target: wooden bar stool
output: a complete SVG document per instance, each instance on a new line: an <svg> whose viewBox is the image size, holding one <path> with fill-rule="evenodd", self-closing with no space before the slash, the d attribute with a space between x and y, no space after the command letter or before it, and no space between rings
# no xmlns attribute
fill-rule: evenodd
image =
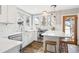
<svg viewBox="0 0 79 59"><path fill-rule="evenodd" d="M44 50L45 54L47 52L51 52L47 50L47 45L53 45L55 48L55 54L56 52L56 43L57 45L56 41L50 41L46 40L45 43L45 52Z"/></svg>
<svg viewBox="0 0 79 59"><path fill-rule="evenodd" d="M60 41L59 48L60 53L65 52L63 53L68 53L68 42L66 41Z"/></svg>

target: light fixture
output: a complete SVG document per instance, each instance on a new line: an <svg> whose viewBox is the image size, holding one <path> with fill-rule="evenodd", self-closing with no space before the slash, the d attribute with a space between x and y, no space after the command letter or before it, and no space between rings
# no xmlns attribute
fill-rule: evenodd
<svg viewBox="0 0 79 59"><path fill-rule="evenodd" d="M51 29L54 30L55 30L56 24L56 9L55 11L56 5L52 5L50 6L51 8L51 13L50 11L51 19Z"/></svg>
<svg viewBox="0 0 79 59"><path fill-rule="evenodd" d="M17 21L18 25L23 25L23 17L21 16L18 17L18 23Z"/></svg>
<svg viewBox="0 0 79 59"><path fill-rule="evenodd" d="M47 16L48 14L48 12L47 11L43 11L43 16Z"/></svg>
<svg viewBox="0 0 79 59"><path fill-rule="evenodd" d="M51 8L51 13L50 11L51 15L54 15L56 11L56 9L55 11L56 5L52 5L50 6Z"/></svg>
<svg viewBox="0 0 79 59"><path fill-rule="evenodd" d="M56 16L55 17L56 9L55 11L56 5L52 5L50 6L51 10L52 11L46 12L48 11L44 11L43 10L42 15L45 16L49 15L50 12L50 15L54 15L55 18Z"/></svg>
<svg viewBox="0 0 79 59"><path fill-rule="evenodd" d="M56 20L56 9L55 11L56 5L52 5L50 6L51 10L51 11L48 12L46 11L41 12L43 13L42 16L45 17L45 21L48 21L47 18L49 14L51 17L50 26L52 30L55 30ZM43 23L44 23L44 22L43 21Z"/></svg>

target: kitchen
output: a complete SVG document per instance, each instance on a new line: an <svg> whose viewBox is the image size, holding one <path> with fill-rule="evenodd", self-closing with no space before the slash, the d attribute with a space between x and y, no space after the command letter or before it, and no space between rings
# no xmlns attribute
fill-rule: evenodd
<svg viewBox="0 0 79 59"><path fill-rule="evenodd" d="M50 34L55 32L52 31L56 31L55 34L55 36L58 35L60 35L60 32L63 33L62 28L63 30L63 16L72 16L72 14L74 18L75 16L73 15L77 15L77 19L76 20L78 21L77 24L77 31L76 29L77 33L76 32L77 38L76 36L77 40L77 46L79 43L79 36L78 38L79 33L78 35L79 29L78 31L79 25L78 26L79 22L78 17L79 15L79 6L77 5L68 5L70 6L62 5L50 5L52 6L48 5L1 5L0 8L0 40L1 40L0 42L3 42L0 47L0 50L7 49L3 51L1 51L1 53L5 52L8 53L12 52L10 53L15 53L19 52L24 53L26 52L27 54L29 50L31 54L32 53L42 53L40 52L44 53L43 48L44 46L45 48L44 44L44 42L45 44L44 39L48 39L46 38L44 37L49 35L47 34L51 35L50 36L54 34ZM34 42L35 42L34 45L31 45L35 48L33 52L32 50L32 47L30 48L27 47L33 43ZM60 38L61 37L62 39L62 35L64 38L68 38L66 37L70 38L70 36L64 36L65 34L61 34ZM9 45L11 45L11 47L9 47L7 42L9 41L13 41L14 42L9 42ZM53 47L49 46L49 47L49 51L51 49L52 51ZM55 49L57 50L57 54L59 52L59 50L58 52L59 48ZM57 31L58 34L56 34ZM4 45L5 43L6 47ZM40 48L38 47L39 45L40 47ZM2 47L4 46L5 48ZM33 9L34 7L34 11ZM56 11L55 9L56 7ZM47 38L49 39L51 38ZM57 37L56 39L58 39ZM47 32L48 31L50 32ZM68 35L68 32L67 34ZM36 49L38 50L35 50Z"/></svg>

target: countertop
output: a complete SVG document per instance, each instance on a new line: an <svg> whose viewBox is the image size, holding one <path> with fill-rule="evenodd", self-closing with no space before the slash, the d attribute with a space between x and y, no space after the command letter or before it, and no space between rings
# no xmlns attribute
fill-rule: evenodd
<svg viewBox="0 0 79 59"><path fill-rule="evenodd" d="M21 44L22 44L22 42L13 40L10 40L6 38L7 39L3 38L0 38L0 53L2 53L8 51L8 50Z"/></svg>
<svg viewBox="0 0 79 59"><path fill-rule="evenodd" d="M21 34L21 32L15 32L11 33L7 32L8 33L4 32L6 33L0 33L0 38L8 38L8 36L17 34Z"/></svg>
<svg viewBox="0 0 79 59"><path fill-rule="evenodd" d="M63 37L70 38L72 36L66 36L64 32L58 31L54 31L48 30L50 31L47 31L41 35L46 36L58 37Z"/></svg>

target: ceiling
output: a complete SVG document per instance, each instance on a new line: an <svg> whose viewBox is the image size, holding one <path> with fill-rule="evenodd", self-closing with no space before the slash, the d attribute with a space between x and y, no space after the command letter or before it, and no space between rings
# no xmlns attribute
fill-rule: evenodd
<svg viewBox="0 0 79 59"><path fill-rule="evenodd" d="M36 14L40 13L44 11L46 11L50 12L51 10L51 9L50 5L19 5L16 7L23 9L23 10L32 14ZM56 9L57 11L62 10L70 9L75 8L79 8L79 5L57 5Z"/></svg>

